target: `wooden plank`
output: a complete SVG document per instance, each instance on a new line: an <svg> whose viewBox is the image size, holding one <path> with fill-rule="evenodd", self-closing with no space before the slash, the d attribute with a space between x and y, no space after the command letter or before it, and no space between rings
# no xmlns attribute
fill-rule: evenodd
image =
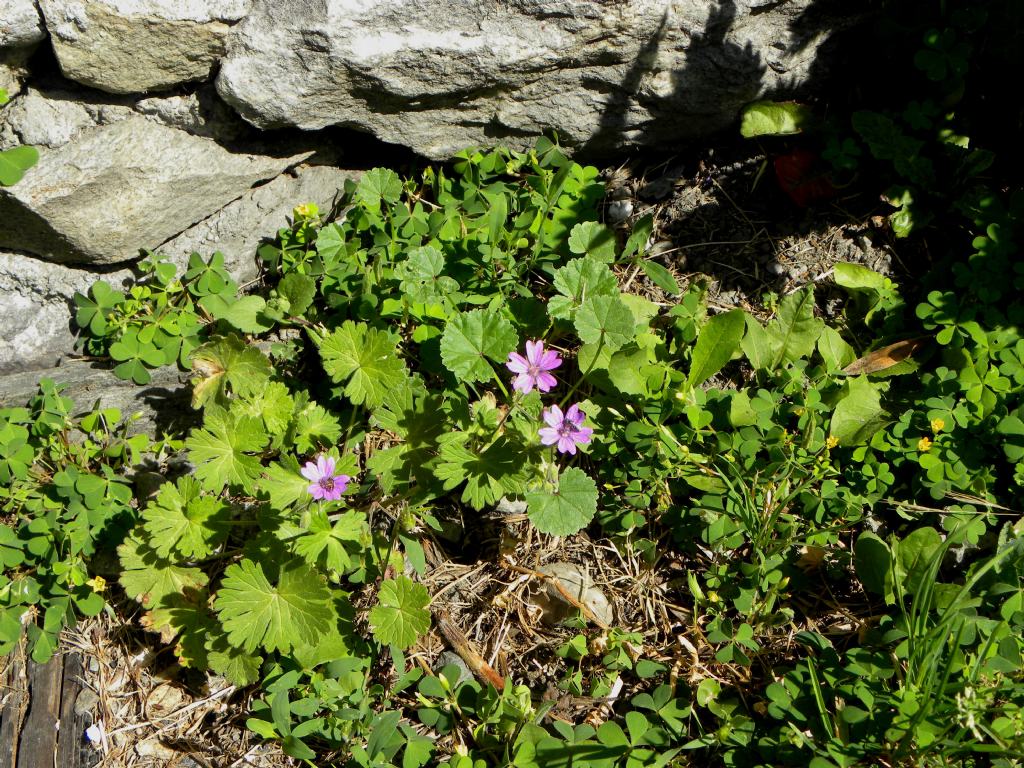
<svg viewBox="0 0 1024 768"><path fill-rule="evenodd" d="M25 652L23 642L4 660L6 667L0 683L0 768L15 768L19 743L19 736L29 701L29 694L25 670Z"/></svg>
<svg viewBox="0 0 1024 768"><path fill-rule="evenodd" d="M79 768L82 764L81 760L85 722L85 718L76 713L75 708L79 694L82 689L81 681L83 672L80 654L70 653L64 657L61 709L57 748L57 767L62 768Z"/></svg>
<svg viewBox="0 0 1024 768"><path fill-rule="evenodd" d="M28 666L29 692L30 696L28 711L22 727L18 751L17 768L54 768L60 714L63 671L63 658L56 656L43 666L31 662Z"/></svg>

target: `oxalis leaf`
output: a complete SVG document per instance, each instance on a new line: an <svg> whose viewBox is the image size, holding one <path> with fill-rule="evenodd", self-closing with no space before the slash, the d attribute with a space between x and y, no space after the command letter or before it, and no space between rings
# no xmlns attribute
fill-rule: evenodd
<svg viewBox="0 0 1024 768"><path fill-rule="evenodd" d="M35 147L29 146L18 146L7 150L0 151L0 186L10 186L15 184L23 178L25 172L38 162L39 154Z"/></svg>
<svg viewBox="0 0 1024 768"><path fill-rule="evenodd" d="M395 338L389 333L371 328L364 323L346 321L341 327L335 330L320 342L320 355L326 372L337 384L345 384L345 395L356 405L364 405L372 410L381 405L390 390L403 386L408 375L403 360L399 357Z"/></svg>
<svg viewBox="0 0 1024 768"><path fill-rule="evenodd" d="M382 582L378 596L379 604L370 610L369 619L375 640L385 645L395 645L403 649L412 646L420 635L426 633L430 626L430 613L427 607L431 599L425 587L404 576L400 576L396 579Z"/></svg>
<svg viewBox="0 0 1024 768"><path fill-rule="evenodd" d="M458 379L470 382L486 381L492 378L493 370L488 360L503 363L518 344L518 337L511 323L502 315L496 311L481 309L458 315L448 322L440 342L440 350L443 363Z"/></svg>
<svg viewBox="0 0 1024 768"><path fill-rule="evenodd" d="M598 493L595 482L581 470L577 468L568 468L560 474L557 489L553 491L545 490L532 491L526 494L529 518L540 531L551 535L562 536L571 535L585 528L596 514Z"/></svg>
<svg viewBox="0 0 1024 768"><path fill-rule="evenodd" d="M244 558L240 563L229 566L219 589L215 607L231 644L251 652L261 647L269 651L280 650L286 652L299 645L313 643L328 630L334 614L330 604L331 592L317 572L301 561L295 560L282 567L277 585L271 585L259 563Z"/></svg>

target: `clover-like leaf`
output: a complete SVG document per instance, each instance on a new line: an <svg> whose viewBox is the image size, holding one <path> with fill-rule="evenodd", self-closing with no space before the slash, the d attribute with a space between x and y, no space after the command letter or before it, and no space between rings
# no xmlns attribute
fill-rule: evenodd
<svg viewBox="0 0 1024 768"><path fill-rule="evenodd" d="M636 322L633 314L619 296L594 296L587 299L576 313L575 327L581 341L587 344L595 344L602 342L605 349L612 351L618 350L635 337Z"/></svg>
<svg viewBox="0 0 1024 768"><path fill-rule="evenodd" d="M397 579L383 581L378 594L378 605L371 609L369 619L374 637L380 643L386 645L394 645L402 649L412 646L420 635L426 633L430 628L429 594L424 586L400 575Z"/></svg>
<svg viewBox="0 0 1024 768"><path fill-rule="evenodd" d="M356 405L363 405L371 409L379 407L390 389L402 386L408 374L403 361L398 355L396 339L389 333L371 328L366 324L347 321L320 342L320 354L325 371L337 384L345 384L344 394Z"/></svg>
<svg viewBox="0 0 1024 768"><path fill-rule="evenodd" d="M203 495L200 483L190 475L178 479L176 484L166 483L161 487L155 500L148 505L143 513L143 526L149 535L154 549L159 556L167 558L175 551L186 558L192 560L206 557L227 537L230 514L230 507L225 500L215 496Z"/></svg>
<svg viewBox="0 0 1024 768"><path fill-rule="evenodd" d="M38 150L33 146L21 145L0 152L0 186L10 186L15 184L23 178L25 172L38 162L39 155Z"/></svg>
<svg viewBox="0 0 1024 768"><path fill-rule="evenodd" d="M78 292L74 294L73 300L77 308L75 319L76 324L82 328L86 328L95 336L105 335L108 329L107 321L110 315L117 306L124 301L124 294L114 289L105 281L99 280L90 287L88 297Z"/></svg>
<svg viewBox="0 0 1024 768"><path fill-rule="evenodd" d="M266 331L273 327L273 322L261 315L266 308L266 301L262 296L252 295L237 297L230 300L226 299L223 294L211 294L200 299L199 304L215 318L226 322L243 333L254 334Z"/></svg>
<svg viewBox="0 0 1024 768"><path fill-rule="evenodd" d="M510 321L497 311L480 309L465 313L460 313L449 321L441 338L440 349L443 363L458 379L469 382L488 381L494 374L488 359L502 364L518 344L518 336Z"/></svg>
<svg viewBox="0 0 1024 768"><path fill-rule="evenodd" d="M279 650L287 652L298 645L315 642L329 627L334 614L330 603L331 593L325 582L314 570L300 560L294 560L282 566L276 586L270 583L259 563L248 558L227 568L217 596L215 607L231 644L251 652L261 647L269 651Z"/></svg>
<svg viewBox="0 0 1024 768"><path fill-rule="evenodd" d="M526 498L529 518L540 531L551 535L562 536L571 535L585 528L596 514L598 493L596 483L580 469L573 467L563 471L559 477L557 489L532 491L526 494Z"/></svg>
<svg viewBox="0 0 1024 768"><path fill-rule="evenodd" d="M240 486L245 491L251 493L261 470L259 458L250 454L263 448L267 441L267 435L260 420L249 416L237 416L219 407L208 407L203 428L194 430L186 440L186 446L196 467L195 474L209 491L218 492L226 485Z"/></svg>
<svg viewBox="0 0 1024 768"><path fill-rule="evenodd" d="M132 328L126 331L120 340L112 344L110 348L110 354L113 359L121 363L114 368L114 373L121 379L130 379L140 385L147 384L151 379L148 369L158 367L166 363L165 353L150 341L144 341L140 338L143 332L138 329Z"/></svg>

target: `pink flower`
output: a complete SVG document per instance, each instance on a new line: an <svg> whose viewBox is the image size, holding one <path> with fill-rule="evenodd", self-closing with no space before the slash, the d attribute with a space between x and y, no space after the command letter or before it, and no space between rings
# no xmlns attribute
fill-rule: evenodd
<svg viewBox="0 0 1024 768"><path fill-rule="evenodd" d="M333 457L320 455L315 462L306 462L300 473L311 482L307 489L314 499L331 501L339 499L345 490L350 479L346 474L335 475L335 461Z"/></svg>
<svg viewBox="0 0 1024 768"><path fill-rule="evenodd" d="M543 341L526 341L526 358L515 352L510 353L506 365L514 373L518 374L513 382L513 388L527 395L535 387L541 392L546 392L550 390L557 384L557 380L548 371L558 368L563 363L557 352L553 350L545 350Z"/></svg>
<svg viewBox="0 0 1024 768"><path fill-rule="evenodd" d="M562 453L576 454L576 444L586 444L590 442L593 432L592 428L582 426L585 419L585 413L581 412L578 405L570 405L564 415L557 405L545 409L543 413L544 422L549 425L538 430L543 445L556 445L557 450Z"/></svg>

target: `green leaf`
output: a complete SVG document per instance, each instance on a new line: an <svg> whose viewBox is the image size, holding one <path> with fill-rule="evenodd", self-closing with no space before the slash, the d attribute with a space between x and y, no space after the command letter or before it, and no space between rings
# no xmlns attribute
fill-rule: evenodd
<svg viewBox="0 0 1024 768"><path fill-rule="evenodd" d="M236 402L235 408L240 415L256 417L262 421L269 435L276 437L284 434L291 422L294 409L294 401L287 386L280 382L269 382L261 389L245 396Z"/></svg>
<svg viewBox="0 0 1024 768"><path fill-rule="evenodd" d="M701 329L695 346L691 355L691 363L688 381L690 388L699 385L721 370L739 348L741 339L744 333L746 313L738 308L710 318Z"/></svg>
<svg viewBox="0 0 1024 768"><path fill-rule="evenodd" d="M747 314L745 318L746 331L740 345L742 350L752 365L757 370L771 370L774 358L774 352L772 343L767 332L757 319Z"/></svg>
<svg viewBox="0 0 1024 768"><path fill-rule="evenodd" d="M208 583L208 578L199 568L177 565L165 558L159 557L153 548L139 537L138 533L134 533L117 549L121 566L120 582L128 596L139 601L146 609L161 606L169 597L198 592Z"/></svg>
<svg viewBox="0 0 1024 768"><path fill-rule="evenodd" d="M390 390L403 386L408 375L404 361L398 356L397 341L390 333L371 328L364 323L356 323L349 320L323 339L319 344L320 355L326 372L337 384L345 384L345 394L353 404L373 409L381 405Z"/></svg>
<svg viewBox="0 0 1024 768"><path fill-rule="evenodd" d="M574 467L565 470L559 475L558 488L553 491L543 490L533 491L526 494L529 518L541 532L557 536L571 535L585 528L596 514L598 493L595 482L580 469Z"/></svg>
<svg viewBox="0 0 1024 768"><path fill-rule="evenodd" d="M190 475L178 479L177 484L166 483L161 487L155 500L148 505L143 513L143 527L149 535L155 551L160 557L169 558L174 550L186 559L195 560L208 557L227 536L231 510L226 501L218 497L202 495L200 483Z"/></svg>
<svg viewBox="0 0 1024 768"><path fill-rule="evenodd" d="M745 138L767 135L789 135L801 133L813 119L813 113L806 105L794 102L757 101L744 107L741 114L741 135Z"/></svg>
<svg viewBox="0 0 1024 768"><path fill-rule="evenodd" d="M114 289L105 281L99 280L90 287L88 296L75 292L73 301L78 308L75 317L76 324L82 328L86 328L95 336L105 335L108 329L107 320L111 313L125 298L123 293Z"/></svg>
<svg viewBox="0 0 1024 768"><path fill-rule="evenodd" d="M514 495L521 491L525 478L526 458L514 443L503 437L498 438L482 452L467 445L468 435L463 432L454 432L442 436L439 441L441 446L439 458L433 474L442 482L445 490L451 490L466 482L461 499L479 511L495 503L506 495Z"/></svg>
<svg viewBox="0 0 1024 768"><path fill-rule="evenodd" d="M289 302L288 312L289 316L296 317L302 316L310 306L316 293L316 284L314 278L295 272L289 272L280 282L277 287L277 293Z"/></svg>
<svg viewBox="0 0 1024 768"><path fill-rule="evenodd" d="M923 527L914 530L899 542L896 548L896 559L903 577L901 580L909 594L916 594L923 584L924 580L928 575L932 561L942 546L942 537L936 529L929 527Z"/></svg>
<svg viewBox="0 0 1024 768"><path fill-rule="evenodd" d="M335 445L341 437L341 427L338 419L319 404L310 402L303 405L295 413L290 432L290 439L296 450L302 453L308 453L317 449Z"/></svg>
<svg viewBox="0 0 1024 768"><path fill-rule="evenodd" d="M400 199L402 191L402 183L400 177L392 170L385 168L374 168L364 174L358 182L355 193L355 200L366 208L375 211L379 208L381 202L394 203Z"/></svg>
<svg viewBox="0 0 1024 768"><path fill-rule="evenodd" d="M826 365L826 369L831 372L841 370L856 359L856 354L852 347L846 342L834 328L825 325L817 342L818 351Z"/></svg>
<svg viewBox="0 0 1024 768"><path fill-rule="evenodd" d="M244 333L254 334L266 331L273 327L273 322L262 319L260 315L266 308L266 301L263 297L254 295L243 296L229 302L221 294L213 294L202 297L199 301L200 306L212 315L215 319L223 320Z"/></svg>
<svg viewBox="0 0 1024 768"><path fill-rule="evenodd" d="M615 351L634 339L636 324L633 314L619 296L593 296L586 299L578 311L575 320L575 327L580 339L586 344L596 344L603 339L603 346L610 351Z"/></svg>
<svg viewBox="0 0 1024 768"><path fill-rule="evenodd" d="M511 323L500 312L483 309L458 314L447 323L440 342L441 357L444 364L459 380L470 382L487 381L495 375L488 360L503 364L518 344L518 336Z"/></svg>
<svg viewBox="0 0 1024 768"><path fill-rule="evenodd" d="M39 154L35 147L22 145L0 152L0 186L10 186L15 184L23 178L25 172L38 162Z"/></svg>
<svg viewBox="0 0 1024 768"><path fill-rule="evenodd" d="M873 292L882 291L885 287L886 280L885 276L860 264L838 262L833 267L833 275L835 283L848 290L861 290Z"/></svg>
<svg viewBox="0 0 1024 768"><path fill-rule="evenodd" d="M892 591L892 576L891 571L892 557L889 547L880 537L869 531L864 531L857 539L854 549L854 564L859 579L866 590L881 596L888 598Z"/></svg>
<svg viewBox="0 0 1024 768"><path fill-rule="evenodd" d="M615 260L616 243L614 232L606 226L597 222L580 222L573 227L568 241L571 252L592 257L598 261L609 263Z"/></svg>
<svg viewBox="0 0 1024 768"><path fill-rule="evenodd" d="M458 284L454 279L442 275L445 264L444 255L432 245L410 249L407 260L398 264L395 269L395 275L400 281L400 289L413 303L425 303L438 302L458 290Z"/></svg>
<svg viewBox="0 0 1024 768"><path fill-rule="evenodd" d="M272 506L278 510L286 510L300 499L308 497L308 488L311 482L301 475L299 463L293 456L284 455L279 462L272 462L266 469L266 477L260 481L260 489L268 494Z"/></svg>
<svg viewBox="0 0 1024 768"><path fill-rule="evenodd" d="M248 454L261 450L267 442L267 435L260 420L248 416L238 417L216 406L207 409L204 428L193 430L185 444L196 467L195 474L209 491L219 492L227 485L238 485L248 493L252 493L255 481L260 476L261 466L259 458Z"/></svg>
<svg viewBox="0 0 1024 768"><path fill-rule="evenodd" d="M869 380L867 376L859 376L848 381L844 387L845 395L838 401L832 416L830 428L830 435L838 440L840 444L845 446L863 444L883 425L885 417L885 412L881 405L879 385Z"/></svg>
<svg viewBox="0 0 1024 768"><path fill-rule="evenodd" d="M292 561L282 566L276 587L268 581L260 564L247 558L227 568L217 596L215 607L231 644L251 652L261 647L268 651L278 650L288 652L297 645L313 643L329 629L334 613L330 604L331 592L317 572L301 561Z"/></svg>
<svg viewBox="0 0 1024 768"><path fill-rule="evenodd" d="M368 527L364 516L361 512L349 511L341 514L336 522L332 525L325 510L319 507L311 509L307 530L294 541L294 552L312 566L326 567L330 571L343 573L349 570L352 562L349 554L345 547L345 542L356 542L368 535Z"/></svg>
<svg viewBox="0 0 1024 768"><path fill-rule="evenodd" d="M212 671L223 676L234 685L241 687L250 685L258 681L260 668L263 660L261 656L245 652L237 648L226 646L224 650L212 650L208 655L209 666Z"/></svg>
<svg viewBox="0 0 1024 768"><path fill-rule="evenodd" d="M570 321L574 320L576 312L586 298L599 295L614 295L618 293L617 280L607 265L589 257L573 259L554 273L554 285L560 295L551 298L548 305L548 310L551 317Z"/></svg>
<svg viewBox="0 0 1024 768"><path fill-rule="evenodd" d="M650 261L641 261L640 266L651 281L667 293L673 296L680 294L680 288L676 279L668 269L659 263Z"/></svg>
<svg viewBox="0 0 1024 768"><path fill-rule="evenodd" d="M192 406L199 409L212 401L225 401L228 387L235 393L243 396L260 391L265 387L271 372L270 362L262 352L245 342L235 334L218 337L196 348L189 357L192 368L199 376L191 381L193 388Z"/></svg>
<svg viewBox="0 0 1024 768"><path fill-rule="evenodd" d="M430 602L430 597L425 587L404 576L400 576L396 579L383 581L378 596L378 605L371 609L369 619L374 638L383 645L394 645L402 649L410 648L421 635L426 633L430 627L430 613L427 607Z"/></svg>
<svg viewBox="0 0 1024 768"><path fill-rule="evenodd" d="M824 324L821 320L814 317L814 290L811 284L782 299L780 305L778 315L768 326L766 330L774 352L774 368L786 363L808 357L813 351L819 335Z"/></svg>
<svg viewBox="0 0 1024 768"><path fill-rule="evenodd" d="M621 256L623 260L631 258L635 254L638 259L642 259L644 254L653 229L653 214L646 214L637 220L629 237L623 249Z"/></svg>

